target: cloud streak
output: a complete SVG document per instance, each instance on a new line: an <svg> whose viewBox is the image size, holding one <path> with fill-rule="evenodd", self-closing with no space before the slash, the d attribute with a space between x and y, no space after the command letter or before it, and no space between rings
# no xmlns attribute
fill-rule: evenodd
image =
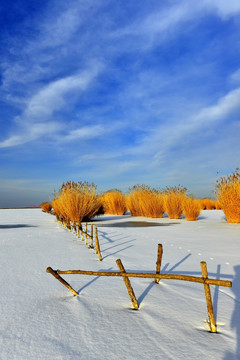
<svg viewBox="0 0 240 360"><path fill-rule="evenodd" d="M16 117L15 122L18 127L18 133L12 135L7 139L1 142L0 143L0 148L22 145L45 135L56 134L60 132L64 127L62 123L54 121L51 121L52 117L56 111L60 111L67 103L66 96L70 96L74 93L76 96L76 93L80 94L88 88L93 80L99 73L101 69L100 65L95 64L95 65L88 69L77 74L60 79L50 83L42 88L26 102L26 108L22 115Z"/></svg>

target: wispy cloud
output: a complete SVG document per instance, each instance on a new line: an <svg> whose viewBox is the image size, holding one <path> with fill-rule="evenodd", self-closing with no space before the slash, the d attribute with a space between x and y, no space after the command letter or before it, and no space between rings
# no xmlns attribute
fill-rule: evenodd
<svg viewBox="0 0 240 360"><path fill-rule="evenodd" d="M64 126L61 122L51 121L55 111L60 111L65 106L67 101L66 96L70 97L72 93L76 94L80 94L88 88L92 80L98 75L101 68L101 64L95 64L95 65L80 73L57 80L43 87L34 95L28 100L26 100L26 108L21 115L15 118L16 128L17 133L13 134L8 138L0 143L1 148L20 145L37 139L45 135L56 134L62 130ZM68 136L73 138L73 134Z"/></svg>
<svg viewBox="0 0 240 360"><path fill-rule="evenodd" d="M95 65L86 70L72 76L69 76L55 81L42 88L39 92L30 99L27 105L27 108L23 115L24 117L33 119L37 118L41 118L47 120L49 115L51 115L55 111L62 108L66 103L65 96L70 95L74 93L75 95L83 91L88 87L90 83L99 73L101 66L100 64L95 64Z"/></svg>
<svg viewBox="0 0 240 360"><path fill-rule="evenodd" d="M186 0L180 3L175 1L169 3L166 7L163 6L160 10L143 17L140 15L136 21L130 25L123 28L120 28L113 32L112 36L119 38L123 37L134 38L132 50L136 50L136 45L146 51L150 47L156 46L156 43L162 42L174 36L178 36L179 28L189 23L191 32L192 27L197 25L200 19L208 14L212 14L217 16L224 20L225 20L240 13L240 4L238 0L227 2L224 0L205 0L198 2L194 2L194 7L191 0ZM140 43L136 42L136 38L139 38ZM130 46L128 44L128 51L130 50ZM196 24L192 24L194 20Z"/></svg>
<svg viewBox="0 0 240 360"><path fill-rule="evenodd" d="M170 151L175 148L177 152L188 138L197 138L198 134L202 132L208 132L208 130L218 126L219 122L224 121L228 122L229 116L232 116L240 111L240 87L231 91L221 98L219 99L217 103L203 108L188 118L173 124L171 123L162 125L158 128L156 127L150 136L148 135L143 141L140 147L137 147L131 151L143 152L147 151L152 152L156 151L154 159L161 161L167 158ZM160 149L159 152L155 150Z"/></svg>

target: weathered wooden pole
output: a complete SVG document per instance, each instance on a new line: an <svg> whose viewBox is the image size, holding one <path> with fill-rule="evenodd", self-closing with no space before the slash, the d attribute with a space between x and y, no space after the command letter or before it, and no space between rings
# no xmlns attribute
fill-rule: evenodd
<svg viewBox="0 0 240 360"><path fill-rule="evenodd" d="M209 321L210 331L214 333L218 332L217 331L214 315L212 301L211 295L210 288L209 284L205 283L204 284L204 288L207 306ZM202 276L204 280L208 279L207 265L206 262L203 261L199 264L201 264Z"/></svg>
<svg viewBox="0 0 240 360"><path fill-rule="evenodd" d="M102 261L102 258L100 249L98 237L98 232L96 227L95 230L95 240L96 252L98 255L100 261Z"/></svg>
<svg viewBox="0 0 240 360"><path fill-rule="evenodd" d="M158 244L158 251L156 265L156 274L160 274L161 263L162 259L162 255L163 251L162 244ZM156 283L159 283L159 280L161 279L157 278L155 280Z"/></svg>
<svg viewBox="0 0 240 360"><path fill-rule="evenodd" d="M144 273L126 272L126 276L128 277L143 278L153 278L153 279L157 278L167 280L179 280L199 283L218 286L231 287L233 282L224 280L210 279L211 278L204 279L201 277L191 276L187 275L173 274L168 274ZM80 270L57 270L58 275L59 274L75 274L95 276L109 276L118 277L123 276L117 271L107 271L109 272L101 271L94 271L82 270L78 269Z"/></svg>
<svg viewBox="0 0 240 360"><path fill-rule="evenodd" d="M88 241L87 236L87 223L85 223L85 243L87 246L87 239Z"/></svg>
<svg viewBox="0 0 240 360"><path fill-rule="evenodd" d="M139 308L137 300L130 282L129 278L125 275L126 273L125 269L120 259L119 258L116 262L121 274L123 277L124 282L127 288L127 290L134 308L134 309L138 309Z"/></svg>
<svg viewBox="0 0 240 360"><path fill-rule="evenodd" d="M73 234L76 235L77 235L77 231L75 221L72 226L73 230Z"/></svg>
<svg viewBox="0 0 240 360"><path fill-rule="evenodd" d="M58 271L54 271L51 267L48 267L46 270L46 272L51 274L65 286L72 292L75 296L79 294L62 278L57 272Z"/></svg>
<svg viewBox="0 0 240 360"><path fill-rule="evenodd" d="M90 239L90 243L89 248L93 248L94 247L93 244L93 224L91 224L91 228Z"/></svg>

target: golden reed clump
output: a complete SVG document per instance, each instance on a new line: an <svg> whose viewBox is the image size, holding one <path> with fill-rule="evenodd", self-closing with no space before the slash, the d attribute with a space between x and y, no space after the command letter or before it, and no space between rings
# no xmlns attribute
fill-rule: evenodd
<svg viewBox="0 0 240 360"><path fill-rule="evenodd" d="M67 181L69 182L63 184L59 192L55 196L52 202L53 209L58 219L62 220L68 223L71 222L74 224L80 224L84 219L84 221L88 220L94 216L98 211L101 205L100 197L96 193L96 186L87 182L78 182L78 183Z"/></svg>
<svg viewBox="0 0 240 360"><path fill-rule="evenodd" d="M186 197L183 201L183 212L188 222L189 221L196 221L201 211L201 206L200 201L191 197Z"/></svg>
<svg viewBox="0 0 240 360"><path fill-rule="evenodd" d="M170 219L179 219L183 212L183 204L186 197L186 193L187 189L185 188L181 188L180 186L176 186L174 187L167 187L165 191L165 209L167 214Z"/></svg>
<svg viewBox="0 0 240 360"><path fill-rule="evenodd" d="M104 214L123 215L124 215L127 210L125 196L118 190L110 190L102 195L101 199L102 203L103 209Z"/></svg>
<svg viewBox="0 0 240 360"><path fill-rule="evenodd" d="M240 223L240 173L238 167L232 174L225 177L221 177L221 178L217 180L216 187L217 188L216 192L217 198L224 213L227 219L227 222L232 223Z"/></svg>
<svg viewBox="0 0 240 360"><path fill-rule="evenodd" d="M221 205L219 201L217 200L214 201L214 206L216 210L220 210L221 209Z"/></svg>
<svg viewBox="0 0 240 360"><path fill-rule="evenodd" d="M126 205L132 216L142 216L154 218L158 218L162 217L165 211L164 206L164 198L162 192L155 189L151 189L149 186L143 185L135 185L130 191L126 198Z"/></svg>
<svg viewBox="0 0 240 360"><path fill-rule="evenodd" d="M46 212L50 213L52 208L52 205L48 202L43 202L40 206L43 212Z"/></svg>
<svg viewBox="0 0 240 360"><path fill-rule="evenodd" d="M204 198L202 201L204 209L209 210L215 209L215 202L208 198Z"/></svg>

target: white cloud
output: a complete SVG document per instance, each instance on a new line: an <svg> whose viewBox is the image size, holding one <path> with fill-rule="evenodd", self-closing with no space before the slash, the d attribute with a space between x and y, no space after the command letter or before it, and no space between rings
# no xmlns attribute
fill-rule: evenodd
<svg viewBox="0 0 240 360"><path fill-rule="evenodd" d="M186 119L180 118L176 121L172 121L162 124L146 134L140 145L130 147L124 151L132 155L137 155L152 156L155 162L158 163L164 161L168 157L171 150L181 148L186 141L186 139L195 138L199 132L206 131L210 128L214 128L220 121L228 120L230 116L240 109L240 87L231 91L221 98L214 105L205 107L197 112L194 113Z"/></svg>
<svg viewBox="0 0 240 360"><path fill-rule="evenodd" d="M229 78L230 82L235 84L239 84L240 82L240 68L238 69L233 73L231 75Z"/></svg>
<svg viewBox="0 0 240 360"><path fill-rule="evenodd" d="M16 129L16 133L0 143L1 148L21 145L30 141L35 140L42 136L57 133L62 130L63 126L62 124L51 120L52 117L55 111L59 110L64 107L66 95L72 92L81 92L87 89L102 67L100 64L94 64L93 66L80 73L57 80L45 86L28 100L26 100L26 109L21 116L15 117ZM80 133L73 134L73 133L68 136L73 137L80 136Z"/></svg>
<svg viewBox="0 0 240 360"><path fill-rule="evenodd" d="M62 125L56 122L48 122L47 124L45 123L35 123L30 126L29 124L23 124L17 135L12 135L8 138L7 139L0 142L0 148L4 148L22 145L29 142L37 139L45 135L49 135L54 134L54 135L62 129Z"/></svg>
<svg viewBox="0 0 240 360"><path fill-rule="evenodd" d="M173 1L171 6L168 4L167 8L162 7L160 11L149 14L148 15L138 19L132 24L124 28L120 28L119 30L112 33L112 36L119 37L125 36L130 37L139 37L139 41L141 42L144 49L147 49L152 46L157 42L164 40L175 34L180 34L176 29L181 25L190 21L198 21L199 19L207 14L215 14L223 20L236 15L240 14L240 0L234 0L229 1L225 0L204 0L198 1L186 0L184 1ZM134 46L136 44L136 38Z"/></svg>
<svg viewBox="0 0 240 360"><path fill-rule="evenodd" d="M212 11L216 11L217 14L223 19L236 15L240 13L240 1L238 0L229 0L231 1L223 0L201 0L202 6L204 6L210 10Z"/></svg>
<svg viewBox="0 0 240 360"><path fill-rule="evenodd" d="M88 69L78 74L60 79L53 82L44 87L35 95L29 100L24 116L25 117L34 119L35 118L42 118L44 121L44 117L48 118L54 111L59 109L63 107L65 103L65 95L73 91L76 93L78 91L84 91L89 86L91 81L97 76L100 70L101 66L100 64L96 64L89 69Z"/></svg>
<svg viewBox="0 0 240 360"><path fill-rule="evenodd" d="M50 22L48 18L46 23L45 21L40 27L42 39L40 37L40 43L41 47L55 47L60 45L68 41L71 36L75 33L82 22L82 19L78 10L74 7L59 14L56 18L52 18Z"/></svg>
<svg viewBox="0 0 240 360"><path fill-rule="evenodd" d="M220 120L230 115L235 111L240 108L240 88L238 88L231 91L220 99L219 100L217 104L212 106L207 107L201 110L199 114L195 117L195 121L199 122L200 121L204 123L209 123L209 121L213 121L212 122Z"/></svg>
<svg viewBox="0 0 240 360"><path fill-rule="evenodd" d="M99 125L94 125L90 126L83 126L82 128L78 128L70 131L66 136L61 137L61 141L70 141L83 139L86 140L98 137L104 134L107 130L103 126Z"/></svg>

